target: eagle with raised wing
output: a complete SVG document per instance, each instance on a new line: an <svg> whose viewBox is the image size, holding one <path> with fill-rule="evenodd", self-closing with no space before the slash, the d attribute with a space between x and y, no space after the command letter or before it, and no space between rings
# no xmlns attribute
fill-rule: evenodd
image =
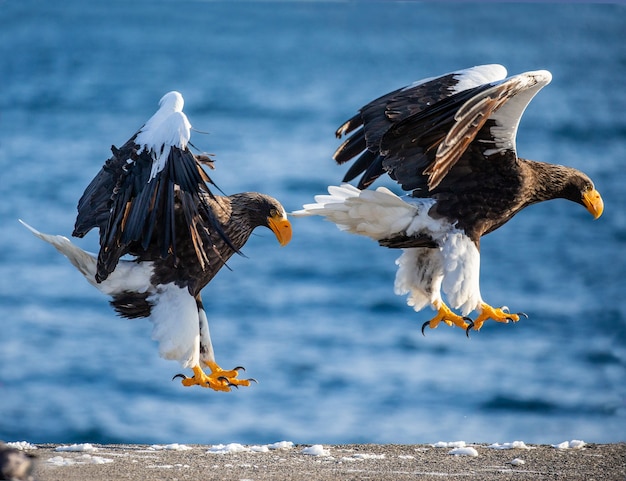
<svg viewBox="0 0 626 481"><path fill-rule="evenodd" d="M494 308L483 300L479 286L480 238L504 224L525 207L539 202L561 198L581 204L597 219L603 212L603 201L590 178L575 168L524 159L517 156L516 133L521 116L534 95L552 80L549 71L527 72L507 78L506 69L499 65L483 65L420 81L387 94L367 104L336 131L337 137L348 136L333 155L338 164L353 162L342 181L348 182L360 176L357 188L349 184L329 187L329 195L315 196L315 203L306 205L295 215L320 215L337 224L340 229L372 238L384 247L401 249L395 283L395 294L408 296L407 303L418 311L429 305L436 311L436 316L421 327L436 328L440 322L478 331L488 319L500 322L518 321L521 313L510 313L507 308ZM399 197L383 186L373 190L366 189L385 172L409 194ZM474 310L478 314L474 320L468 317Z"/></svg>
<svg viewBox="0 0 626 481"><path fill-rule="evenodd" d="M213 194L209 187L212 182L201 164L212 166L210 156L193 154L189 148L191 126L183 110L183 98L179 92L169 92L161 99L158 110L133 137L120 148L112 147L112 155L86 189L78 204L78 214L73 235L81 238L96 227L100 232L100 248L97 254L87 253L62 236L43 234L27 225L33 233L63 253L91 284L112 298L111 304L120 316L128 318L148 317L154 324L152 336L159 344L159 353L164 358L178 361L193 372L193 376L177 375L185 386L197 385L227 392L234 386L248 386L251 380L238 378L240 367L224 371L216 362L201 292L234 253L239 253L255 228L263 226L273 231L280 245L286 245L291 239L292 229L283 206L272 197L253 191L226 196ZM133 259L121 259L128 254Z"/></svg>

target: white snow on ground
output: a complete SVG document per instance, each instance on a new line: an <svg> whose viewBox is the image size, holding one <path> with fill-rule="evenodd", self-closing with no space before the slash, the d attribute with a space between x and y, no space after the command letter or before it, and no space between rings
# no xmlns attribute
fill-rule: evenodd
<svg viewBox="0 0 626 481"><path fill-rule="evenodd" d="M282 441L271 444L270 444L266 446L271 450L282 449L289 449L293 448L294 444L293 442L289 441Z"/></svg>
<svg viewBox="0 0 626 481"><path fill-rule="evenodd" d="M92 452L97 451L96 447L89 443L85 443L81 444L75 444L68 446L58 446L54 451L61 452Z"/></svg>
<svg viewBox="0 0 626 481"><path fill-rule="evenodd" d="M162 445L158 445L156 444L151 446L149 449L154 450L167 450L182 451L191 450L192 448L183 444L174 443L172 444Z"/></svg>
<svg viewBox="0 0 626 481"><path fill-rule="evenodd" d="M462 448L466 447L466 443L463 441L445 442L441 441L431 445L432 447L437 448Z"/></svg>
<svg viewBox="0 0 626 481"><path fill-rule="evenodd" d="M177 463L178 464L168 465L151 465L147 466L147 468L152 469L172 469L189 468L189 466L190 465Z"/></svg>
<svg viewBox="0 0 626 481"><path fill-rule="evenodd" d="M318 445L311 445L313 446L303 448L301 452L302 454L316 456L329 456L331 451L324 449L322 445L316 444Z"/></svg>
<svg viewBox="0 0 626 481"><path fill-rule="evenodd" d="M534 448L527 445L522 441L515 441L511 443L502 443L504 444L495 443L486 447L492 449L502 450L515 449L522 449L529 450Z"/></svg>
<svg viewBox="0 0 626 481"><path fill-rule="evenodd" d="M18 441L16 442L10 442L4 443L7 445L6 446L22 450L33 450L38 448L34 445L26 441Z"/></svg>
<svg viewBox="0 0 626 481"><path fill-rule="evenodd" d="M213 445L207 452L209 454L224 454L246 452L269 452L270 450L289 449L293 448L294 443L290 441L282 441L270 444L258 446L258 445L249 446L249 447L238 443L222 444Z"/></svg>
<svg viewBox="0 0 626 481"><path fill-rule="evenodd" d="M226 454L231 453L250 452L249 448L246 447L238 443L231 443L226 445L224 444L220 444L211 446L207 452L207 453L212 454Z"/></svg>
<svg viewBox="0 0 626 481"><path fill-rule="evenodd" d="M448 454L452 455L477 457L478 453L476 449L472 447L458 447L460 448L455 448L451 450Z"/></svg>
<svg viewBox="0 0 626 481"><path fill-rule="evenodd" d="M345 456L340 459L340 461L345 462L351 462L367 460L377 460L386 458L386 454L377 454L361 453L357 453L350 456ZM413 455L408 457L405 457L405 459L414 459ZM403 458L400 455L399 458Z"/></svg>
<svg viewBox="0 0 626 481"><path fill-rule="evenodd" d="M525 461L519 458L515 458L509 463L514 466L524 465L525 463Z"/></svg>
<svg viewBox="0 0 626 481"><path fill-rule="evenodd" d="M584 441L580 440L572 440L570 441L565 441L561 443L552 445L554 448L559 449L579 449L583 448L586 444Z"/></svg>
<svg viewBox="0 0 626 481"><path fill-rule="evenodd" d="M467 445L465 441L446 442L441 441L431 445L435 448L452 448L448 454L452 455L477 457L478 453L476 449L472 447Z"/></svg>
<svg viewBox="0 0 626 481"><path fill-rule="evenodd" d="M385 454L376 455L378 454L357 453L359 454L354 454L352 457L356 459L385 459Z"/></svg>
<svg viewBox="0 0 626 481"><path fill-rule="evenodd" d="M65 458L62 456L56 456L52 458L49 458L47 462L55 466L67 466L81 464L102 464L111 463L114 461L111 459L105 458L98 456L93 456L89 454L84 454L74 458Z"/></svg>

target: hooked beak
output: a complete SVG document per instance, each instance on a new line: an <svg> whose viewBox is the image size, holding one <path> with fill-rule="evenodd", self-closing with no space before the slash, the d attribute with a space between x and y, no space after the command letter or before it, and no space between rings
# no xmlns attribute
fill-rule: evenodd
<svg viewBox="0 0 626 481"><path fill-rule="evenodd" d="M291 224L288 219L283 215L277 214L267 218L268 223L268 227L273 231L280 245L283 246L287 245L290 241L292 237L292 228Z"/></svg>
<svg viewBox="0 0 626 481"><path fill-rule="evenodd" d="M582 200L583 204L587 209L591 213L595 219L599 218L602 214L604 209L604 204L602 199L599 193L596 189L591 189L591 190L584 192L582 196Z"/></svg>

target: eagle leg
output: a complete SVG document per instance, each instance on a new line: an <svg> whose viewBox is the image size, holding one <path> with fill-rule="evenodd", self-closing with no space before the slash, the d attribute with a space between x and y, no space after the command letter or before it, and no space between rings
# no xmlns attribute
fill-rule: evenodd
<svg viewBox="0 0 626 481"><path fill-rule="evenodd" d="M232 387L249 386L251 382L257 382L254 378L246 379L237 379L240 370L246 370L241 367L226 371L221 368L214 362L205 362L211 371L211 374L206 374L199 365L193 366L192 368L194 375L193 377L188 377L182 374L177 374L173 379L179 377L183 378L181 382L185 387L197 385L219 391L229 392Z"/></svg>
<svg viewBox="0 0 626 481"><path fill-rule="evenodd" d="M495 308L485 303L481 303L481 311L479 315L467 328L467 333L471 329L480 330L484 322L491 319L497 322L506 323L511 322L518 322L521 316L528 318L527 314L523 312L515 313L510 313L506 307L499 308Z"/></svg>
<svg viewBox="0 0 626 481"><path fill-rule="evenodd" d="M423 324L421 330L422 334L425 335L424 331L427 325L432 329L437 328L440 322L444 322L450 326L455 325L463 329L466 329L473 324L470 318L461 316L452 312L442 301L437 308L437 315L432 319Z"/></svg>

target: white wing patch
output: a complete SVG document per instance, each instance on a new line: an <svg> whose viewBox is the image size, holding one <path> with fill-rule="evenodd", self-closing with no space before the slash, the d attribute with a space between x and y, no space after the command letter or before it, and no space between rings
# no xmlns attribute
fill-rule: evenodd
<svg viewBox="0 0 626 481"><path fill-rule="evenodd" d="M198 310L195 300L186 287L178 287L173 282L169 284L157 285L155 293L148 297L148 301L152 304L150 319L153 323L152 339L159 343L159 355L165 359L180 361L184 368L199 365L199 349L200 339Z"/></svg>
<svg viewBox="0 0 626 481"><path fill-rule="evenodd" d="M167 161L171 148L176 147L184 150L189 142L191 126L186 116L182 111L184 104L184 99L179 92L173 91L164 95L159 102L160 108L145 124L140 130L135 139L135 143L140 146L138 154L144 151L149 152L153 160L151 174L148 181L152 180L164 167Z"/></svg>
<svg viewBox="0 0 626 481"><path fill-rule="evenodd" d="M458 82L451 91L455 94L482 85L504 79L508 73L504 66L496 64L491 64L489 65L482 65L458 71L454 73L455 77Z"/></svg>
<svg viewBox="0 0 626 481"><path fill-rule="evenodd" d="M452 72L439 76L425 78L417 81L401 90L405 91L426 83L441 77L446 77L453 74L458 83L451 89L451 93L454 94L488 83L504 79L507 74L506 68L501 65L495 64L487 64L473 67Z"/></svg>
<svg viewBox="0 0 626 481"><path fill-rule="evenodd" d="M490 149L485 151L485 155L491 155L501 150L511 150L516 152L516 135L520 120L525 110L532 99L545 85L549 84L552 79L552 74L548 71L543 70L539 71L527 72L507 79L506 82L515 81L517 93L505 102L501 107L491 114L490 118L495 121L496 125L492 127L490 131L494 139L496 149Z"/></svg>

